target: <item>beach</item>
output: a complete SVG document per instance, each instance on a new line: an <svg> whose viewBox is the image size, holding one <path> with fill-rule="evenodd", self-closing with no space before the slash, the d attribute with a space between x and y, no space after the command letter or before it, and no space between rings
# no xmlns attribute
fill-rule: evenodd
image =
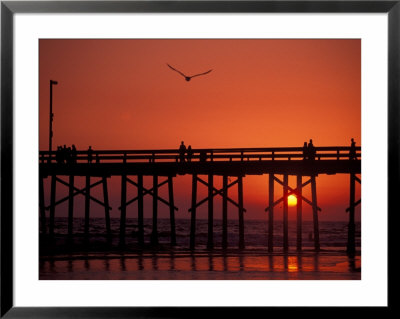
<svg viewBox="0 0 400 319"><path fill-rule="evenodd" d="M286 254L280 253L265 254L245 253L226 253L218 252L176 253L172 251L167 253L115 254L104 255L90 254L84 256L64 255L40 260L40 280L47 280L186 280L361 280L361 255L350 257L343 253L330 251L293 253Z"/></svg>
<svg viewBox="0 0 400 319"><path fill-rule="evenodd" d="M307 235L313 224L304 222L303 251L296 251L296 230L295 223L289 223L289 249L286 253L282 247L281 225L277 221L275 237L275 244L273 252L268 252L267 246L266 225L265 221L247 221L246 226L246 248L237 249L237 226L235 220L230 223L229 248L221 249L221 225L217 221L214 228L215 248L210 250L206 248L207 236L206 228L207 222L200 220L197 225L196 249L189 250L188 220L177 220L177 245L171 246L169 242L169 220L161 220L159 224L159 242L158 246L150 245L151 227L150 220L146 220L145 235L145 246L137 245L136 228L137 219L128 219L126 242L122 248L119 243L117 220L114 221L114 231L111 240L105 236L101 219L91 219L91 237L87 240L83 234L83 221L78 218L73 221L76 231L73 240L69 241L65 229L66 219L57 218L57 235L52 239L41 238L39 262L39 279L44 280L361 280L360 222L357 224L356 253L352 256L346 255L346 231L347 226L345 222L321 222L321 248L319 252L314 251L312 238Z"/></svg>

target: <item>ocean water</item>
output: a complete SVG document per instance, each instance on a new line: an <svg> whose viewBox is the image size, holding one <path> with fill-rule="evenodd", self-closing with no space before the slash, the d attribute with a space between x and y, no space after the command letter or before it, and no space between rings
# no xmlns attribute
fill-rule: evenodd
<svg viewBox="0 0 400 319"><path fill-rule="evenodd" d="M319 221L320 237L320 243L321 249L342 250L346 250L347 240L347 233L348 223L343 221ZM267 249L268 241L268 222L263 220L245 220L244 224L245 248L248 251L262 251ZM177 245L175 247L176 250L189 248L190 238L190 219L176 219L175 223ZM90 218L90 241L99 243L106 240L106 230L104 218ZM208 232L208 221L204 219L196 220L196 249L205 249L207 244ZM304 221L302 227L303 231L302 238L302 245L304 249L313 249L314 245L313 234L313 221ZM127 218L126 223L126 245L137 243L138 235L138 223L136 218ZM158 240L160 244L168 245L170 242L170 223L169 219L158 219ZM239 241L239 226L237 220L228 220L228 247L237 249ZM283 245L283 221L274 221L274 247L279 250ZM213 226L214 242L215 249L222 246L222 220L214 220ZM55 234L64 237L68 231L68 218L55 218ZM296 221L289 221L288 233L289 237L289 249L295 249L297 238ZM74 218L73 231L75 238L82 238L84 234L84 218ZM152 231L152 219L144 218L144 229L145 243L150 243ZM111 229L114 240L119 240L120 218L111 218ZM358 221L356 224L356 248L359 250L361 246L361 225Z"/></svg>

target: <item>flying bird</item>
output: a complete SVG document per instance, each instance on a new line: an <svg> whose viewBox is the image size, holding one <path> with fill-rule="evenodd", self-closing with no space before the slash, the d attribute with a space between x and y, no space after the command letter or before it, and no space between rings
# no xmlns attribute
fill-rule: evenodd
<svg viewBox="0 0 400 319"><path fill-rule="evenodd" d="M178 73L184 77L186 81L190 81L193 77L195 77L207 74L211 72L212 70L211 68L210 70L203 73L197 74L190 76L188 76L184 74L178 70L172 67L171 65L167 64L169 68L170 68Z"/></svg>

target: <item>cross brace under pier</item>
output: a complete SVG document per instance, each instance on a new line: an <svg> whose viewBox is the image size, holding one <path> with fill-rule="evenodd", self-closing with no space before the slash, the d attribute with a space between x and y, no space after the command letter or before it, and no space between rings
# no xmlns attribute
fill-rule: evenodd
<svg viewBox="0 0 400 319"><path fill-rule="evenodd" d="M70 175L67 182L55 175L51 176L50 195L50 205L45 207L44 190L44 176L39 176L39 202L41 218L41 226L42 234L47 234L46 223L46 217L45 210L50 210L49 227L49 235L54 237L55 210L56 206L68 200L68 234L70 238L73 234L73 223L74 201L74 197L78 195L85 195L85 222L84 231L86 238L89 234L90 204L91 200L105 208L105 216L106 230L108 235L111 235L110 216L110 210L112 209L109 205L107 183L107 176L100 177L100 180L91 184L91 177L86 175L85 179L86 183L84 188L80 189L74 186L74 176ZM68 187L68 196L56 201L56 186L57 182L62 185ZM103 185L103 202L90 195L90 190L99 185Z"/></svg>
<svg viewBox="0 0 400 319"><path fill-rule="evenodd" d="M285 252L289 250L288 221L288 195L295 194L297 198L297 240L296 244L297 250L302 250L302 203L303 201L312 206L313 213L314 247L316 251L320 250L319 234L318 211L322 211L317 205L316 180L315 176L311 176L306 182L302 183L302 176L298 175L296 180L297 184L295 190L288 185L288 175L283 175L283 181L279 179L273 174L269 174L269 205L264 211L269 212L268 229L268 251L272 252L274 246L273 241L274 235L274 229L273 225L274 221L274 207L283 201L283 249ZM274 202L274 185L275 181L283 187L283 196ZM306 198L302 195L302 189L309 184L311 184L312 197L311 201Z"/></svg>
<svg viewBox="0 0 400 319"><path fill-rule="evenodd" d="M138 202L138 243L143 246L144 242L144 221L143 217L144 213L144 207L143 200L145 195L151 195L153 199L153 212L152 217L153 217L151 241L153 245L158 245L158 201L166 205L170 208L171 245L176 245L175 214L178 209L174 204L173 181L173 176L168 176L166 180L158 182L159 175L152 175L153 187L149 189L143 186L143 175L137 175L137 183L125 175L121 175L121 204L118 209L121 211L120 226L120 244L125 245L126 227L126 207L136 201ZM127 191L127 182L137 188L137 196L127 201L126 197ZM168 201L158 195L158 189L165 185L168 185Z"/></svg>
<svg viewBox="0 0 400 319"><path fill-rule="evenodd" d="M223 175L222 177L223 185L221 189L214 188L214 176L211 174L208 175L208 182L200 178L196 174L192 174L192 203L189 211L191 214L190 243L190 248L195 249L196 215L196 210L198 207L206 202L208 203L208 233L207 248L211 250L214 246L213 229L213 224L214 206L213 199L216 195L220 195L222 198L222 214L223 218L222 223L222 248L226 249L228 246L228 241L227 237L228 231L228 202L237 207L238 208L239 228L239 248L242 249L245 247L244 240L244 212L246 211L243 206L243 176L238 176L236 180L228 184L228 175ZM197 203L197 188L198 182L206 186L208 190L208 196ZM232 199L228 197L228 189L232 187L237 184L238 194L238 202L236 202Z"/></svg>

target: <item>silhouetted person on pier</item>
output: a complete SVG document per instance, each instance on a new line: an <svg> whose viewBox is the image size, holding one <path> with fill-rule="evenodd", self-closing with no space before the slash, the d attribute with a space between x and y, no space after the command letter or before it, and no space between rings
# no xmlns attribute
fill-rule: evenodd
<svg viewBox="0 0 400 319"><path fill-rule="evenodd" d="M351 139L351 145L349 155L349 159L351 160L355 160L357 159L356 150L356 143L352 137Z"/></svg>
<svg viewBox="0 0 400 319"><path fill-rule="evenodd" d="M61 146L59 146L57 147L56 156L56 162L59 164L63 162L62 154L62 150Z"/></svg>
<svg viewBox="0 0 400 319"><path fill-rule="evenodd" d="M184 141L182 141L180 146L179 149L180 162L184 162L185 160L186 146L184 145Z"/></svg>
<svg viewBox="0 0 400 319"><path fill-rule="evenodd" d="M77 151L75 146L73 143L71 151L71 161L72 163L76 163L77 161Z"/></svg>
<svg viewBox="0 0 400 319"><path fill-rule="evenodd" d="M65 143L61 150L62 157L60 158L62 158L62 162L65 163L67 163L68 158L68 154L67 145L66 147Z"/></svg>
<svg viewBox="0 0 400 319"><path fill-rule="evenodd" d="M311 138L308 144L308 159L311 160L315 160L316 151L315 150L314 146L312 142L312 140Z"/></svg>
<svg viewBox="0 0 400 319"><path fill-rule="evenodd" d="M304 142L303 149L303 159L306 160L308 159L308 153L307 142Z"/></svg>
<svg viewBox="0 0 400 319"><path fill-rule="evenodd" d="M187 149L187 161L190 162L191 162L192 156L193 156L193 152L190 144Z"/></svg>
<svg viewBox="0 0 400 319"><path fill-rule="evenodd" d="M89 146L88 151L88 163L91 163L93 158L93 151L91 147L92 146Z"/></svg>
<svg viewBox="0 0 400 319"><path fill-rule="evenodd" d="M67 147L69 148L66 148L66 161L67 163L71 163L72 161L72 155L71 157L72 152L71 147Z"/></svg>
<svg viewBox="0 0 400 319"><path fill-rule="evenodd" d="M205 162L207 157L207 153L205 151L201 151L199 157L200 162Z"/></svg>

